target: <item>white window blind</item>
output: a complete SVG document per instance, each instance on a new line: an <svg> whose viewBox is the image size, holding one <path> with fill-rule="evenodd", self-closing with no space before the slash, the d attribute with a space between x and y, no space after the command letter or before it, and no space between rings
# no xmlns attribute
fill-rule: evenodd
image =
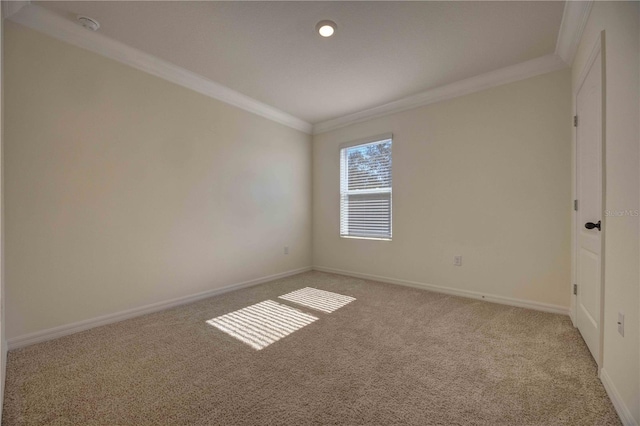
<svg viewBox="0 0 640 426"><path fill-rule="evenodd" d="M341 197L340 216L340 235L344 237L351 237L391 239L392 229L392 138L387 138L370 142L346 147L341 149L340 192Z"/></svg>

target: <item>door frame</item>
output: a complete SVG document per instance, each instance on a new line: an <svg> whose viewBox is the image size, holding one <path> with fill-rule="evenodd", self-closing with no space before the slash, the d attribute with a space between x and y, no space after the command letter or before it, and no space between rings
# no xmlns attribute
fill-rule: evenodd
<svg viewBox="0 0 640 426"><path fill-rule="evenodd" d="M588 58L580 72L576 85L572 94L572 105L573 115L577 115L577 96L588 74L599 53L601 58L601 102L602 124L601 128L602 152L602 179L601 244L600 260L601 264L601 284L599 329L599 356L596 360L598 367L598 377L603 364L604 335L605 277L605 254L606 220L605 210L606 202L606 66L605 43L605 32L603 29L597 38ZM570 314L573 325L577 328L577 295L573 294L573 284L577 284L577 251L578 227L582 225L577 222L577 211L572 208L572 245L572 259L571 304ZM577 200L577 172L578 168L577 149L577 129L573 126L572 164L573 168L572 181L572 199Z"/></svg>

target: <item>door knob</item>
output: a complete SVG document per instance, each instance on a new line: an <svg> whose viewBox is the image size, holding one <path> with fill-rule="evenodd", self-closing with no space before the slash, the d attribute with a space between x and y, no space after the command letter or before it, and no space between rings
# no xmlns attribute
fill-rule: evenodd
<svg viewBox="0 0 640 426"><path fill-rule="evenodd" d="M601 221L596 222L598 223L588 222L585 224L585 228L590 229L597 228L600 232L601 230Z"/></svg>

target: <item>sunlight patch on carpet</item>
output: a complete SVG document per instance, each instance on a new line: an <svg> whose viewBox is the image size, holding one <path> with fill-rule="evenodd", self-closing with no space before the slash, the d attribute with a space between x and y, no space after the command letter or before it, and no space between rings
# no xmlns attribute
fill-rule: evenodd
<svg viewBox="0 0 640 426"><path fill-rule="evenodd" d="M331 292L308 287L307 287L278 297L313 309L319 310L323 312L330 313L357 299L354 298Z"/></svg>
<svg viewBox="0 0 640 426"><path fill-rule="evenodd" d="M313 322L319 319L291 307L268 300L206 321L211 325L258 350L262 349Z"/></svg>

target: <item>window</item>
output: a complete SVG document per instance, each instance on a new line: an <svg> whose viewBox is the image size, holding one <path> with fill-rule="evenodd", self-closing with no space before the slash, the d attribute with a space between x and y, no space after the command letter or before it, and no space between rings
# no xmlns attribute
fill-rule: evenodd
<svg viewBox="0 0 640 426"><path fill-rule="evenodd" d="M392 139L391 134L379 137L370 139L366 142L354 143L342 148L340 152L341 159L340 166L340 237L374 238L390 240L392 236Z"/></svg>

